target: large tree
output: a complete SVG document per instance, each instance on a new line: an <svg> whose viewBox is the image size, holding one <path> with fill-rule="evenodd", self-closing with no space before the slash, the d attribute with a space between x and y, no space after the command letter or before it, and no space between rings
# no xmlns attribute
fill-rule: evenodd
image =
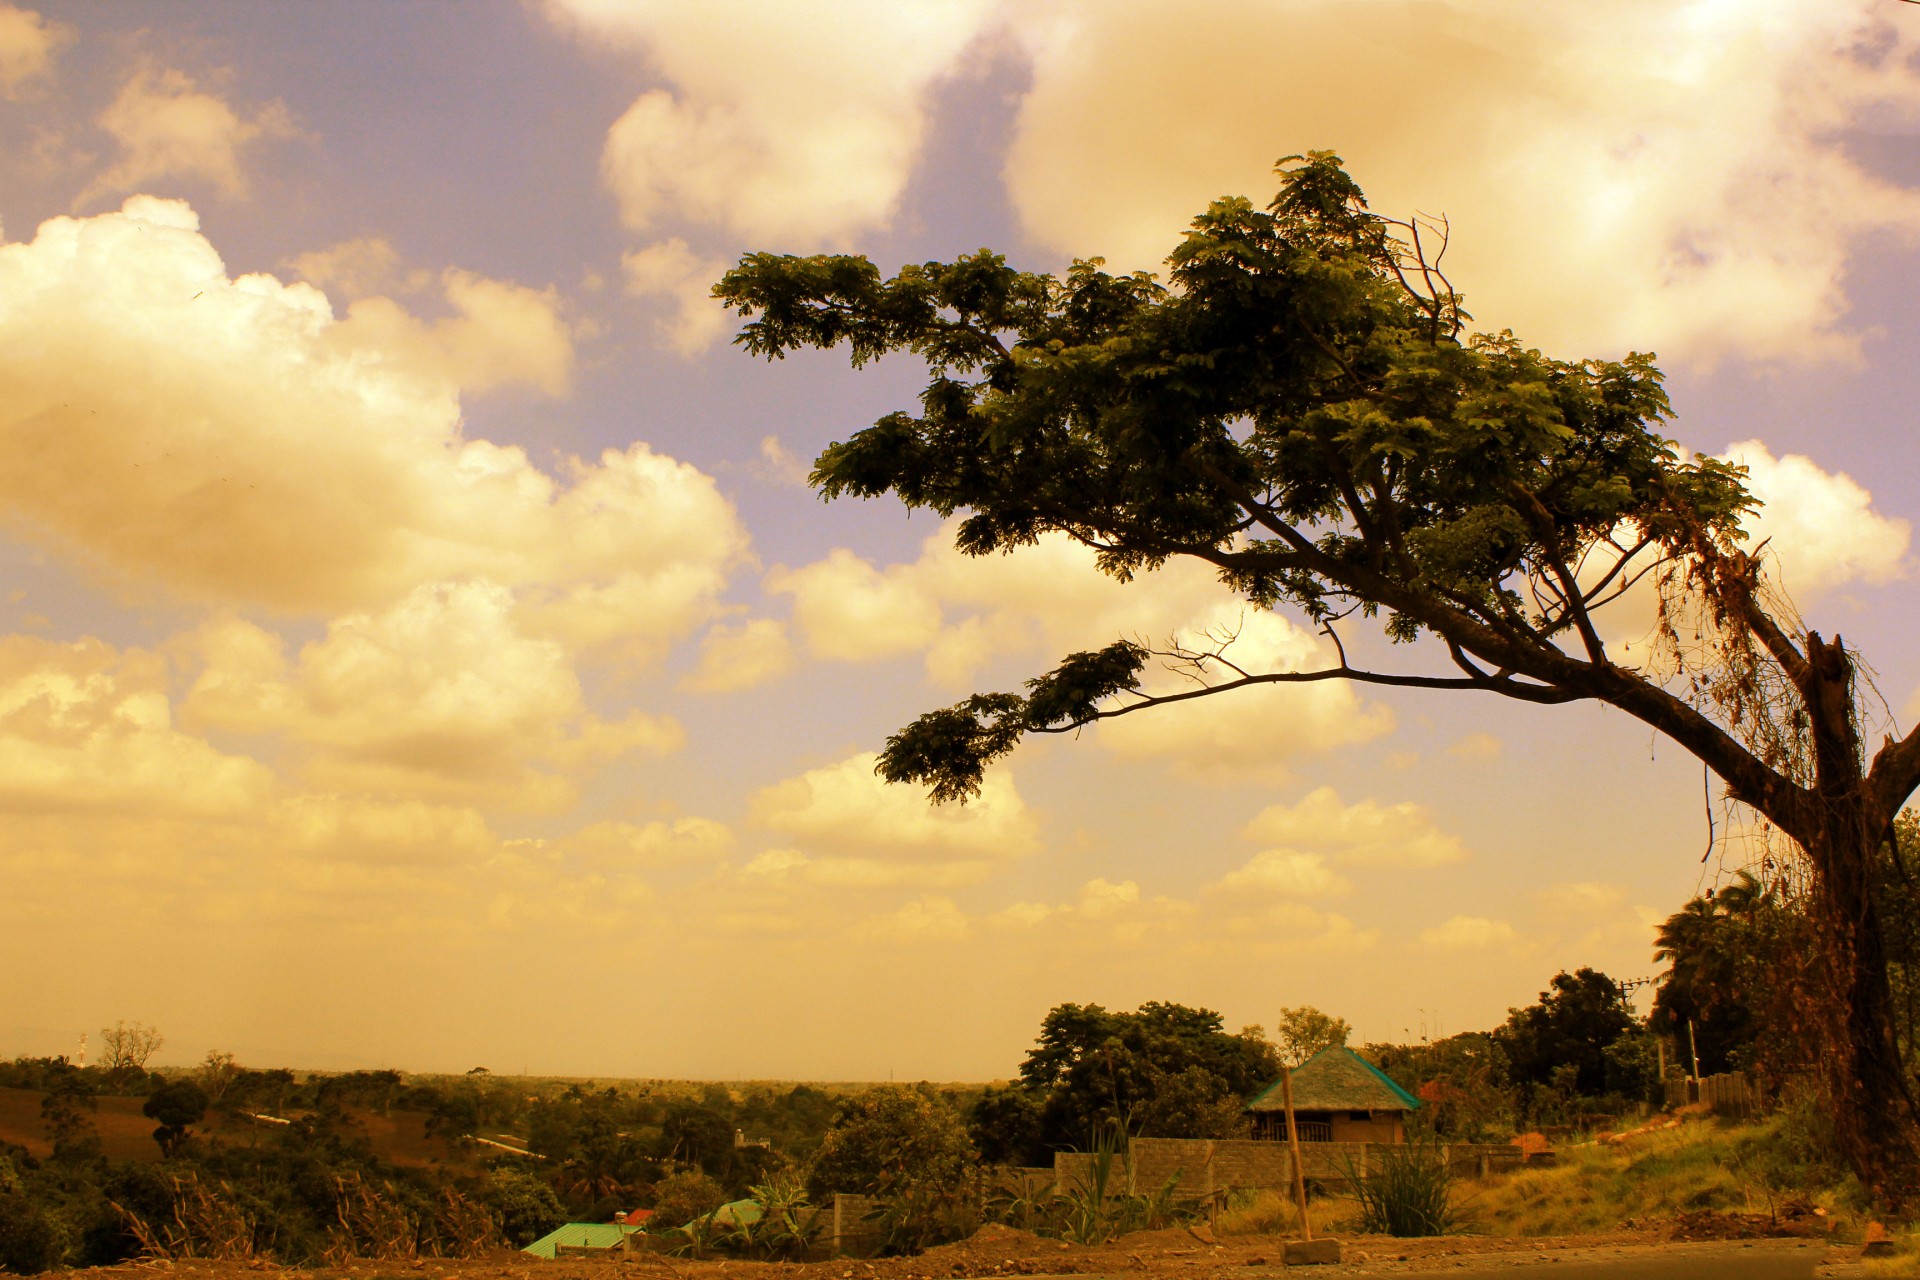
<svg viewBox="0 0 1920 1280"><path fill-rule="evenodd" d="M1276 1079L1282 1064L1276 1047L1253 1026L1237 1034L1227 1032L1219 1012L1168 1002L1145 1002L1135 1011L1111 1011L1097 1004L1056 1006L1044 1016L1037 1041L1019 1068L1018 1084L1031 1108L1032 1123L1021 1159L1030 1164L1046 1164L1053 1150L1086 1147L1109 1125L1120 1125L1137 1134L1159 1137L1232 1137L1244 1127L1243 1102ZM976 1124L999 1114L1018 1121L1020 1112L1002 1095L988 1095L975 1110Z"/></svg>
<svg viewBox="0 0 1920 1280"><path fill-rule="evenodd" d="M1378 217L1334 154L1283 162L1281 192L1265 210L1237 197L1213 203L1170 255L1168 283L1081 260L1060 276L1019 271L991 252L904 268L888 279L863 257L747 255L714 291L748 319L737 341L759 356L846 343L856 365L895 350L918 353L931 371L917 412L895 412L821 454L812 479L825 496L895 494L909 506L960 514L958 547L984 556L1060 532L1096 550L1102 570L1124 580L1179 556L1206 562L1250 611L1290 606L1328 633L1339 656L1322 670L1264 670L1239 663L1230 644L1152 646L1130 639L1068 657L1021 692L986 693L924 716L889 740L879 772L951 801L977 792L985 766L1030 733L1070 732L1092 721L1259 685L1333 680L1486 693L1538 704L1602 702L1642 721L1700 758L1728 790L1805 850L1823 944L1828 1078L1846 1154L1867 1182L1900 1197L1915 1177L1914 1106L1894 1045L1874 870L1895 815L1920 780L1920 733L1865 751L1853 651L1798 622L1740 527L1754 506L1737 465L1683 454L1657 430L1671 411L1652 357L1566 361L1527 348L1510 334L1470 334L1460 296L1439 269L1444 228ZM1380 618L1393 641L1429 640L1448 666L1398 671L1351 664L1340 624L1356 615ZM1605 607L1649 589L1660 599L1657 642L1628 654L1607 644ZM1155 659L1182 665L1201 683L1176 694L1147 694L1140 677Z"/></svg>
<svg viewBox="0 0 1920 1280"><path fill-rule="evenodd" d="M101 1067L112 1074L123 1075L144 1070L146 1064L166 1042L158 1029L139 1021L128 1023L123 1020L101 1031Z"/></svg>
<svg viewBox="0 0 1920 1280"><path fill-rule="evenodd" d="M1563 1071L1571 1077L1569 1093L1593 1098L1610 1091L1607 1050L1621 1038L1633 1034L1638 1024L1624 991L1606 974L1584 967L1571 974L1558 973L1533 1006L1511 1009L1506 1023L1492 1035L1507 1057L1511 1076L1516 1082L1548 1087Z"/></svg>
<svg viewBox="0 0 1920 1280"><path fill-rule="evenodd" d="M1345 1019L1333 1016L1312 1005L1282 1008L1277 1028L1278 1036L1277 1043L1282 1060L1290 1068L1297 1067L1325 1048L1345 1045L1353 1030Z"/></svg>

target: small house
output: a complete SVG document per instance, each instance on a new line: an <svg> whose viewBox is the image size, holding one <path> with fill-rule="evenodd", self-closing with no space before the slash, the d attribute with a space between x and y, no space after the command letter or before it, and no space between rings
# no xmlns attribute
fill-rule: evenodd
<svg viewBox="0 0 1920 1280"><path fill-rule="evenodd" d="M1301 1141L1401 1143L1406 1140L1405 1121L1407 1114L1421 1107L1420 1101L1368 1061L1343 1045L1325 1048L1292 1071L1293 1106ZM1256 1139L1285 1141L1288 1137L1283 1083L1276 1081L1246 1105Z"/></svg>

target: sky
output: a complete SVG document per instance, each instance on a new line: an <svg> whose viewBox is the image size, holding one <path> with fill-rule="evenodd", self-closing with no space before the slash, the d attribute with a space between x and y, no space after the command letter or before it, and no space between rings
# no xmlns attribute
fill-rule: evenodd
<svg viewBox="0 0 1920 1280"><path fill-rule="evenodd" d="M1566 967L1649 977L1655 925L1742 860L1740 843L1708 848L1719 788L1684 753L1616 713L1414 691L1294 685L1199 701L1023 745L963 808L876 780L873 753L917 713L1042 672L1068 650L1237 626L1246 658L1300 670L1331 652L1296 616L1248 613L1200 568L1175 566L1121 586L1060 541L981 561L959 556L939 520L889 500L821 502L805 480L817 452L913 399L921 369L903 357L854 371L839 352L753 360L708 289L744 252L862 252L885 268L992 247L1023 268L1057 272L1081 256L1152 271L1212 198L1271 196L1278 157L1337 150L1383 214L1446 216L1451 273L1476 321L1567 359L1658 352L1683 447L1744 461L1778 573L1811 625L1860 649L1893 723L1920 714L1912 522L1920 513L1920 7L1891 0L1217 0L763 0L383 0L0 3L0 1055L66 1053L121 1018L158 1026L170 1064L232 1051L245 1065L732 1079L1004 1079L1056 1003L1183 1001L1271 1030L1284 1007L1310 1003L1349 1019L1362 1041L1489 1029ZM1609 635L1628 654L1647 621L1629 600Z"/></svg>

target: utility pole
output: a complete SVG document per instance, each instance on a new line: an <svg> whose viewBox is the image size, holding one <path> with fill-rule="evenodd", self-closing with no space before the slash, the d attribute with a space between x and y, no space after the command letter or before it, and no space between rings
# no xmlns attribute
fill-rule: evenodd
<svg viewBox="0 0 1920 1280"><path fill-rule="evenodd" d="M1301 1221L1303 1238L1310 1242L1313 1238L1309 1217L1298 1131L1291 1084L1291 1068L1283 1068L1282 1085L1289 1141L1292 1157L1295 1197Z"/></svg>

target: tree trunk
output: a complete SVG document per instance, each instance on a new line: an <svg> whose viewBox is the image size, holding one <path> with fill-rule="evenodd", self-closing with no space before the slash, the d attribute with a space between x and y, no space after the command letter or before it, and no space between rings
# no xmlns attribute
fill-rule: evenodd
<svg viewBox="0 0 1920 1280"><path fill-rule="evenodd" d="M1920 1151L1915 1144L1915 1108L1894 1034L1892 1001L1878 907L1873 894L1872 867L1883 837L1859 831L1860 824L1839 813L1833 826L1855 830L1832 830L1810 842L1807 850L1816 871L1812 907L1825 971L1813 996L1825 1005L1815 1023L1822 1028L1820 1055L1834 1111L1835 1137L1841 1155L1870 1189L1896 1206L1920 1195Z"/></svg>
<svg viewBox="0 0 1920 1280"><path fill-rule="evenodd" d="M1813 743L1817 801L1802 831L1792 831L1809 856L1814 873L1812 911L1825 972L1813 998L1820 1001L1821 1058L1832 1103L1838 1151L1875 1196L1896 1207L1920 1199L1920 1147L1916 1146L1916 1109L1894 1033L1893 1004L1874 872L1882 845L1891 837L1891 814L1883 812L1866 787L1853 695L1853 667L1838 636L1829 645L1816 632L1808 636L1808 674L1804 691Z"/></svg>

